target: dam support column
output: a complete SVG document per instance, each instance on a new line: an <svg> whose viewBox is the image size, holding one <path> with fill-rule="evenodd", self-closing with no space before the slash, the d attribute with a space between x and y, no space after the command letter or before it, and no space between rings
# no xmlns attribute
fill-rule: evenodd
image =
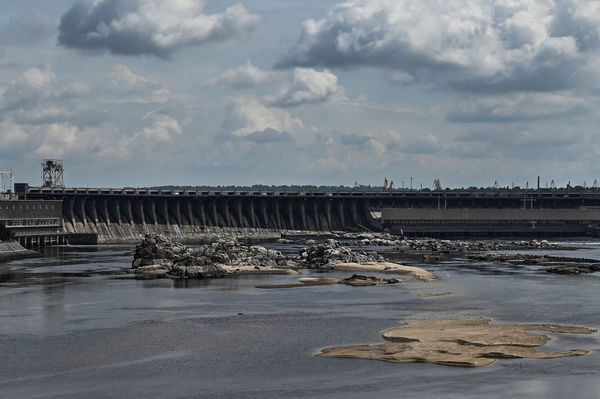
<svg viewBox="0 0 600 399"><path fill-rule="evenodd" d="M128 220L129 218L129 223L133 228L134 224L134 220L132 208L132 203L131 199L127 199L126 206L127 214Z"/></svg>
<svg viewBox="0 0 600 399"><path fill-rule="evenodd" d="M242 200L240 199L239 198L236 202L238 218L239 223L239 227L242 228L247 227L244 222L243 212L242 211Z"/></svg>
<svg viewBox="0 0 600 399"><path fill-rule="evenodd" d="M122 224L121 213L120 204L118 199L114 201L114 207L116 218L116 220L117 224L121 225Z"/></svg>
<svg viewBox="0 0 600 399"><path fill-rule="evenodd" d="M165 221L165 225L170 225L169 215L168 208L168 201L167 199L163 199L161 200L162 212L163 220Z"/></svg>
<svg viewBox="0 0 600 399"><path fill-rule="evenodd" d="M198 200L200 201L200 205L201 217L203 226L208 226L206 214L205 209L205 201L203 198L202 200Z"/></svg>
<svg viewBox="0 0 600 399"><path fill-rule="evenodd" d="M231 218L230 204L230 200L228 199L224 201L225 203L225 219L227 227L235 227L235 223L232 217Z"/></svg>
<svg viewBox="0 0 600 399"><path fill-rule="evenodd" d="M193 211L192 200L187 200L186 203L187 216L189 223L189 225L194 226L196 225L194 216Z"/></svg>
<svg viewBox="0 0 600 399"><path fill-rule="evenodd" d="M320 226L320 222L319 211L317 201L313 199L313 211L315 223L315 227L317 231L320 231L321 230Z"/></svg>
<svg viewBox="0 0 600 399"><path fill-rule="evenodd" d="M91 201L91 208L90 206L91 212L91 216L93 221L96 226L98 225L98 217L97 206L97 202L95 198L92 198Z"/></svg>
<svg viewBox="0 0 600 399"><path fill-rule="evenodd" d="M221 224L218 215L217 208L216 199L213 199L212 203L212 207L214 220L214 225L217 227L221 227Z"/></svg>
<svg viewBox="0 0 600 399"><path fill-rule="evenodd" d="M302 226L304 230L309 230L309 228L307 222L306 214L305 199L301 199L300 201L301 213L302 220L303 226Z"/></svg>
<svg viewBox="0 0 600 399"><path fill-rule="evenodd" d="M281 216L279 204L279 200L277 198L275 201L275 213L276 217L277 229L281 230L282 229Z"/></svg>
<svg viewBox="0 0 600 399"><path fill-rule="evenodd" d="M68 203L68 213L69 219L74 228L75 228L75 222L74 205L75 199L73 198L69 198Z"/></svg>
<svg viewBox="0 0 600 399"><path fill-rule="evenodd" d="M266 205L266 201L264 199L262 200L261 201L261 205L263 217L264 224L264 228L268 228L269 226L269 219Z"/></svg>
<svg viewBox="0 0 600 399"><path fill-rule="evenodd" d="M345 222L344 211L343 203L343 199L340 199L338 203L339 213L340 221L342 230L343 228L344 230L346 226Z"/></svg>
<svg viewBox="0 0 600 399"><path fill-rule="evenodd" d="M181 210L180 201L179 199L175 199L174 201L175 209L175 216L177 224L180 226L182 225Z"/></svg>
<svg viewBox="0 0 600 399"><path fill-rule="evenodd" d="M294 218L292 204L292 200L288 199L287 201L288 209L288 215L290 226L289 226L291 230L294 230Z"/></svg>
<svg viewBox="0 0 600 399"><path fill-rule="evenodd" d="M151 215L153 224L156 225L158 224L157 216L156 203L155 199L152 199L151 202Z"/></svg>
<svg viewBox="0 0 600 399"><path fill-rule="evenodd" d="M141 200L137 202L138 209L138 213L143 227L147 226L146 225L144 210L144 200Z"/></svg>
<svg viewBox="0 0 600 399"><path fill-rule="evenodd" d="M84 226L85 227L87 228L88 224L88 223L85 206L86 202L86 197L82 197L80 202L79 211L79 215L81 219Z"/></svg>
<svg viewBox="0 0 600 399"><path fill-rule="evenodd" d="M108 227L111 224L110 217L108 209L108 199L106 198L104 198L103 203L103 209L105 221Z"/></svg>
<svg viewBox="0 0 600 399"><path fill-rule="evenodd" d="M256 200L252 199L250 201L250 211L252 227L259 228L260 226L256 218L255 209L255 201Z"/></svg>
<svg viewBox="0 0 600 399"><path fill-rule="evenodd" d="M333 231L332 217L331 206L331 200L327 200L326 205L326 209L328 226L330 231Z"/></svg>
<svg viewBox="0 0 600 399"><path fill-rule="evenodd" d="M357 211L356 200L352 200L351 207L353 220L354 226L358 225L359 223L358 215Z"/></svg>

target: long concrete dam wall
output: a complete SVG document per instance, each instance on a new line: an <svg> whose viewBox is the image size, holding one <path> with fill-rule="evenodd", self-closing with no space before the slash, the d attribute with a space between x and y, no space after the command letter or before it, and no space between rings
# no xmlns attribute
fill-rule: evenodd
<svg viewBox="0 0 600 399"><path fill-rule="evenodd" d="M63 226L66 233L97 233L100 241L116 241L141 238L145 233L154 232L164 233L185 239L220 237L225 234L259 238L278 237L282 232L297 231L326 231L343 230L353 226L373 226L377 221L369 211L370 207L363 198L335 199L328 196L317 196L306 198L260 195L201 195L187 196L171 193L159 193L155 195L137 195L118 192L112 194L100 193L72 194L63 192L41 194L29 193L28 198L54 198L63 200Z"/></svg>
<svg viewBox="0 0 600 399"><path fill-rule="evenodd" d="M600 206L600 196L596 193L585 194L567 193L555 191L546 193L511 192L507 193L489 192L480 193L435 191L373 192L348 191L334 192L317 191L313 192L257 192L117 189L51 189L29 188L27 199L63 200L63 228L66 233L97 233L100 241L136 240L149 232L165 233L183 239L210 238L227 234L259 238L276 237L282 232L295 231L325 231L346 230L359 227L374 229L381 227L380 219L382 208L421 208L440 209L469 207L486 208L574 208L582 206Z"/></svg>

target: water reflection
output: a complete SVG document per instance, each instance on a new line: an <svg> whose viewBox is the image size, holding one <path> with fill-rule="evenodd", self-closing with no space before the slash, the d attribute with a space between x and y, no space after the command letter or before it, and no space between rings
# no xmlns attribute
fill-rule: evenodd
<svg viewBox="0 0 600 399"><path fill-rule="evenodd" d="M43 290L44 300L42 313L44 326L49 331L61 330L65 321L64 312L65 314L65 304L64 300L65 288L65 284L59 283L58 284L44 285Z"/></svg>

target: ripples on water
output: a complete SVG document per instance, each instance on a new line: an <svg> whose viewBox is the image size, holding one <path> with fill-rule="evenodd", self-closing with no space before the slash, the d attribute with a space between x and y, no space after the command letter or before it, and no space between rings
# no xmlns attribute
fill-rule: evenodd
<svg viewBox="0 0 600 399"><path fill-rule="evenodd" d="M593 349L589 356L548 360L502 360L489 367L468 369L422 364L394 364L346 359L322 359L311 356L323 347L381 342L380 332L401 322L434 318L487 317L498 323L546 322L600 328L600 313L596 301L600 281L597 275L562 276L546 273L543 267L478 263L457 259L423 266L441 277L438 283L409 282L398 285L366 287L324 286L277 290L259 290L255 285L295 283L294 276L247 276L207 281L135 280L119 273L130 267L133 246L53 247L41 258L0 263L0 398L202 397L213 398L254 398L311 397L339 398L390 397L450 398L479 397L598 398L600 393L598 337L555 336L545 350L572 348ZM600 259L600 242L574 242L585 249L563 255ZM453 292L449 296L421 298L418 293ZM298 247L271 245L294 254ZM406 255L386 253L401 262Z"/></svg>

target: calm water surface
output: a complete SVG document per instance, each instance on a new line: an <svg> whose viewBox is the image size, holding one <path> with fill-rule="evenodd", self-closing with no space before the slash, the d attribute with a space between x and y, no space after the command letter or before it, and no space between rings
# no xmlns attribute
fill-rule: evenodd
<svg viewBox="0 0 600 399"><path fill-rule="evenodd" d="M314 398L482 398L528 397L533 398L600 398L600 337L551 334L553 339L543 350L592 349L588 356L546 360L500 360L492 366L472 369L423 364L398 364L352 359L324 359L312 357L321 347L382 342L381 332L402 322L435 318L486 317L497 323L558 323L600 328L600 309L597 304L600 275L563 276L546 273L542 267L486 264L455 260L439 264L422 265L438 275L440 282L409 282L398 285L368 287L326 286L269 290L255 289L255 285L293 283L295 276L249 276L208 281L138 280L110 274L130 267L133 248L128 246L54 248L42 258L0 263L0 398L114 398L133 397L156 398ZM585 249L563 255L600 258L600 242L579 242ZM453 292L446 297L420 298L418 293ZM293 252L296 248L277 247ZM391 255L402 261L402 254Z"/></svg>

